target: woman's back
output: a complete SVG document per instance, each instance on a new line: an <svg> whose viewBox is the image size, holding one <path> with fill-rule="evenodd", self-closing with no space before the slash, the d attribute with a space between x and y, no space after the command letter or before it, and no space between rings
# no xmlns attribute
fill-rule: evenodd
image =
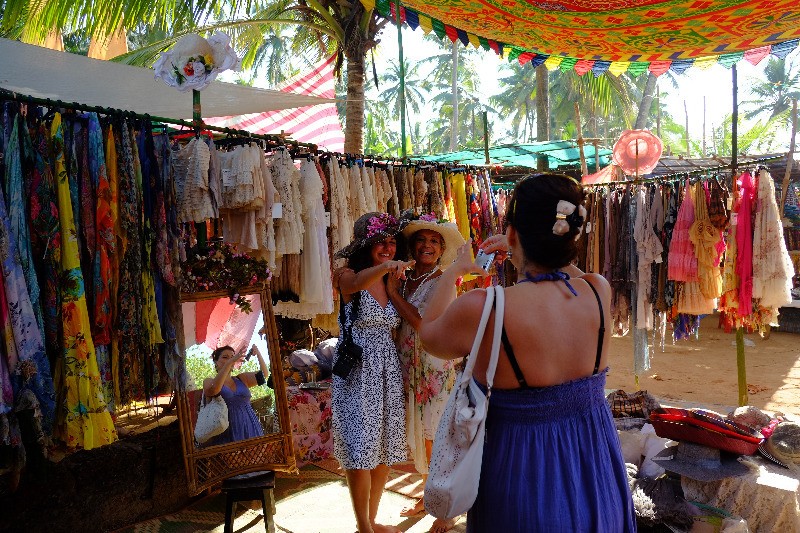
<svg viewBox="0 0 800 533"><path fill-rule="evenodd" d="M601 323L600 311L597 298L588 283L595 288L602 303L605 325L609 322L610 289L605 279L597 275L589 274L577 279L531 283L520 283L505 290L506 302L504 317L504 327L525 380L529 386L538 387L556 385L590 375L594 369ZM505 352L502 348L494 380L494 389L510 389L519 387L519 383ZM475 369L475 377L484 384L490 346L488 335L484 340ZM604 368L608 333L603 333L602 338L603 347L598 368ZM577 297L571 293L566 282L576 291ZM493 317L488 326L493 327Z"/></svg>
<svg viewBox="0 0 800 533"><path fill-rule="evenodd" d="M469 515L467 531L571 531L614 532L635 531L635 518L617 433L604 396L605 374L602 355L606 344L602 327L600 303L608 300L608 286L604 281L588 275L591 281L574 279L567 281L578 295L573 295L564 281L521 284L507 291L504 324L512 354L503 349L499 358L487 419L487 432L478 497ZM519 375L515 372L511 360L518 362Z"/></svg>

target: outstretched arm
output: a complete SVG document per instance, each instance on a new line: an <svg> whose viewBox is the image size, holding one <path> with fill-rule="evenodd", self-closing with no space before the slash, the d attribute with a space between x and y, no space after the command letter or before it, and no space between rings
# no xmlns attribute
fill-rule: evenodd
<svg viewBox="0 0 800 533"><path fill-rule="evenodd" d="M233 366L245 355L241 353L225 361L214 378L205 378L203 386L204 395L208 398L216 396L220 393L223 386L230 376Z"/></svg>
<svg viewBox="0 0 800 533"><path fill-rule="evenodd" d="M474 290L457 298L456 282L458 278L468 274L488 275L473 263L470 252L471 244L468 242L459 249L457 259L441 276L426 308L425 314L421 321L419 336L426 351L440 358L449 359L462 357L469 353L485 298L485 290Z"/></svg>
<svg viewBox="0 0 800 533"><path fill-rule="evenodd" d="M404 271L408 268L414 265L413 261L405 261L393 260L361 270L357 273L349 268L341 268L335 272L333 280L334 284L344 296L353 294L368 288L388 273L392 272L399 277L404 278Z"/></svg>
<svg viewBox="0 0 800 533"><path fill-rule="evenodd" d="M269 369L261 353L257 346L253 345L251 349L256 356L259 362L260 372L247 372L238 374L238 376L248 388L263 384L265 383L269 376Z"/></svg>

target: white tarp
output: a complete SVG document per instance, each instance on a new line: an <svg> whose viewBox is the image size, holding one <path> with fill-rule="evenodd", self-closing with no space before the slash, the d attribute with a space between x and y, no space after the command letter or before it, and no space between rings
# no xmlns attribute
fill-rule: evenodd
<svg viewBox="0 0 800 533"><path fill-rule="evenodd" d="M0 38L0 87L20 94L72 103L114 108L173 119L192 120L192 92L182 93L154 79L153 70L89 58ZM261 89L216 81L201 92L202 115L206 117L229 116L278 110L334 102L330 99Z"/></svg>

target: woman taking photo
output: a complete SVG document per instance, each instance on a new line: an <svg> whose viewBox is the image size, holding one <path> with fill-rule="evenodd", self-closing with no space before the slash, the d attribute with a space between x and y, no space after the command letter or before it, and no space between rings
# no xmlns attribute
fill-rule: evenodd
<svg viewBox="0 0 800 533"><path fill-rule="evenodd" d="M257 415L252 407L250 388L265 383L269 373L268 368L258 348L254 345L250 348L257 358L261 369L257 372L243 372L231 377L231 370L245 357L244 352L236 354L231 346L222 346L212 352L212 358L218 374L213 378L205 378L203 385L203 394L208 399L221 394L228 409L229 426L224 432L208 441L205 446L218 445L251 438L263 436L263 428Z"/></svg>
<svg viewBox="0 0 800 533"><path fill-rule="evenodd" d="M577 238L584 224L583 190L575 180L559 174L541 174L526 178L517 185L507 208L507 235L489 238L481 247L504 258L507 251L519 274L516 285L505 290L504 333L486 420L486 438L477 499L468 514L467 532L591 531L620 533L636 530L635 516L617 433L604 396L608 335L610 287L604 278L594 273L572 277L564 271L577 256ZM435 292L423 316L419 334L424 347L438 357L453 359L470 352L486 298L484 290L474 290L456 298L456 278L476 271L467 246L461 248L455 263L442 274ZM485 335L472 374L478 384L485 384L492 335ZM487 325L487 331L494 330L494 312Z"/></svg>
<svg viewBox="0 0 800 533"><path fill-rule="evenodd" d="M455 381L457 360L444 360L432 356L423 350L417 334L423 313L442 273L441 265L450 265L456 256L456 251L465 242L456 225L450 222L438 221L436 215L430 214L409 222L402 234L407 240L411 257L414 261L414 269L406 273L405 280L395 276L388 277L387 290L391 301L403 320L401 324L397 341L406 395L406 429L408 444L417 471L426 477L430 461L433 439L451 390ZM430 531L434 533L444 533L454 526L455 520L436 519ZM413 516L424 512L424 502L422 498L402 511L400 516Z"/></svg>
<svg viewBox="0 0 800 533"><path fill-rule="evenodd" d="M354 223L354 241L335 255L347 259L347 266L335 272L334 283L344 300L340 321L340 340L333 360L336 369L345 332L351 331L352 341L363 349L361 357L344 377L334 375L331 401L335 456L345 471L359 533L400 532L398 528L375 523L378 507L389 473L388 465L406 461L405 415L402 377L397 353L392 334L400 319L387 293L385 279L389 274L402 278L406 269L414 263L394 260L397 244L395 237L401 229L396 220L388 214L368 213Z"/></svg>

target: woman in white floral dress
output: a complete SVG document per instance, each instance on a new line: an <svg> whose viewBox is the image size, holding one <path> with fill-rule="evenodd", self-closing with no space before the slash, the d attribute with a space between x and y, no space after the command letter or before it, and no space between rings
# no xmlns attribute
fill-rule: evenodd
<svg viewBox="0 0 800 533"><path fill-rule="evenodd" d="M387 284L387 292L392 303L403 319L397 341L406 397L406 430L409 448L417 471L427 476L434 436L456 377L457 360L445 360L431 356L422 349L417 333L429 296L433 293L442 272L440 265L449 265L455 256L456 250L465 242L456 225L449 222L438 222L435 214L424 215L410 222L402 232L408 241L411 258L415 261L413 273L406 273L405 279L390 277ZM400 513L404 516L411 516L424 512L423 500L420 499ZM453 527L453 521L437 519L430 530L435 533L442 533Z"/></svg>

